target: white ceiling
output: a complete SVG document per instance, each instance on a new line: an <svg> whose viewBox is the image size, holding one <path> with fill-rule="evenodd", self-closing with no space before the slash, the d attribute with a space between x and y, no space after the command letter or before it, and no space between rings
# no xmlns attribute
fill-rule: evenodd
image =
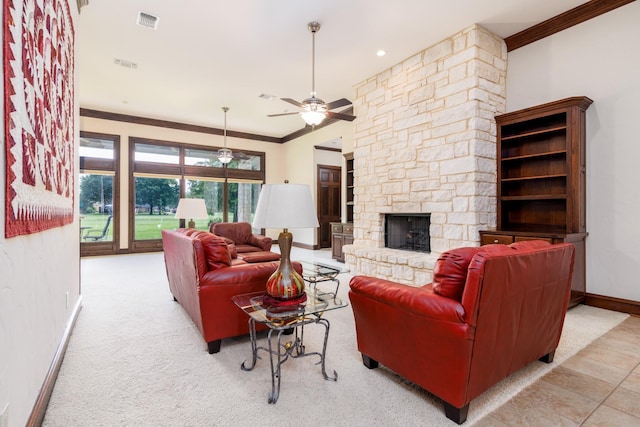
<svg viewBox="0 0 640 427"><path fill-rule="evenodd" d="M182 0L91 0L82 10L76 28L80 107L90 109L219 128L224 124L223 106L230 107L227 118L229 130L279 137L287 135L303 127L302 119L297 115L270 118L266 115L297 111L296 107L278 99L285 96L300 101L309 96L311 91L312 37L306 26L310 21L318 21L322 26L316 35L316 69L315 80L317 96L328 103L342 97L353 100L355 85L476 22L504 38L586 2L582 0L366 0ZM138 10L160 17L156 31L136 24ZM115 58L137 63L136 70L114 64ZM275 99L270 101L259 98L261 94L275 95ZM380 48L388 53L382 58L375 55Z"/></svg>

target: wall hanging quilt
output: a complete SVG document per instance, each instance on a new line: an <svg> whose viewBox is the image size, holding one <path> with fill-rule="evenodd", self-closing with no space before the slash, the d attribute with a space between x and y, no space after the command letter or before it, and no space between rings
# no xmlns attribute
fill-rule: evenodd
<svg viewBox="0 0 640 427"><path fill-rule="evenodd" d="M5 138L6 162L5 236L10 237L37 232L71 223L74 217L74 35L73 22L67 0L4 0L3 42Z"/></svg>

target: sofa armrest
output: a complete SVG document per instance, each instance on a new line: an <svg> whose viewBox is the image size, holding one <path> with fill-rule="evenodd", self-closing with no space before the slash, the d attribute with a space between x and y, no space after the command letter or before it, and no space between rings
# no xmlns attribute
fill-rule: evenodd
<svg viewBox="0 0 640 427"><path fill-rule="evenodd" d="M465 323L465 313L462 304L452 299L435 294L431 286L415 287L367 276L354 276L350 282L350 292L354 293L399 310L403 310L421 316L442 321L457 323Z"/></svg>
<svg viewBox="0 0 640 427"><path fill-rule="evenodd" d="M261 250L267 252L271 250L272 244L272 238L267 236L255 234L251 234L248 239L249 240L245 243L261 248Z"/></svg>

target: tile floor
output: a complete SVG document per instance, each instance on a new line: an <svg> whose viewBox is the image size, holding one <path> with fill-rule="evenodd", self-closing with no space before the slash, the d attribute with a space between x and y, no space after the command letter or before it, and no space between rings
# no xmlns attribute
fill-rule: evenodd
<svg viewBox="0 0 640 427"><path fill-rule="evenodd" d="M558 367L554 369L499 408L473 425L482 427L517 426L640 426L640 317L631 316L627 319Z"/></svg>

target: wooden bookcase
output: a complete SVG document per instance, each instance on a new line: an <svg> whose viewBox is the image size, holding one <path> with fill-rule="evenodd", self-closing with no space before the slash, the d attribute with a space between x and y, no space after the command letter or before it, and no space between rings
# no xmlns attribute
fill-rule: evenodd
<svg viewBox="0 0 640 427"><path fill-rule="evenodd" d="M586 110L593 101L586 97L573 97L497 116L497 230L481 231L481 244L504 243L530 239L543 239L552 243L571 242L576 246L576 257L572 287L571 306L583 302L585 293L586 184L586 157L585 146Z"/></svg>
<svg viewBox="0 0 640 427"><path fill-rule="evenodd" d="M344 155L346 162L346 222L349 223L353 222L354 195L354 164L353 153L348 153Z"/></svg>

